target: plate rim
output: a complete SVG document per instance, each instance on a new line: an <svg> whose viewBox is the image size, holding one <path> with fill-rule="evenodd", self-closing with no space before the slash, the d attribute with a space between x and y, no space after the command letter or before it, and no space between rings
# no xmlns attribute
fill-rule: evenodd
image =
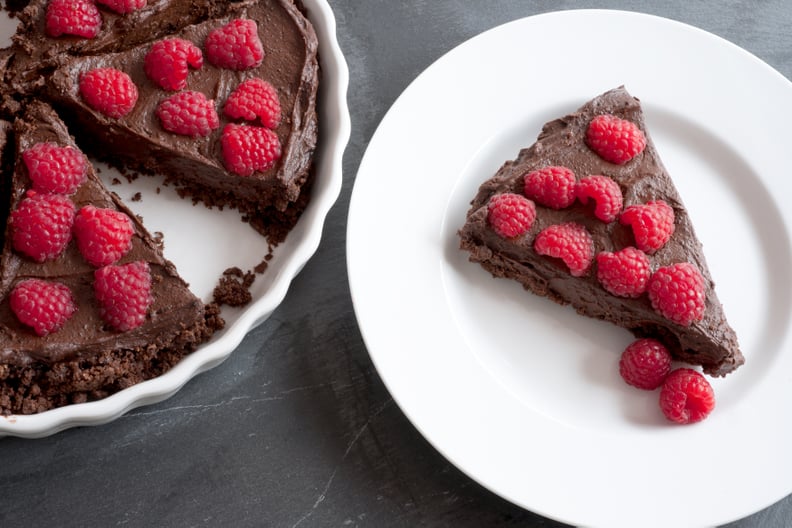
<svg viewBox="0 0 792 528"><path fill-rule="evenodd" d="M715 34L683 22L655 15L631 11L604 9L570 9L539 14L510 21L483 32L454 47L430 65L411 82L388 110L371 138L360 165L351 196L347 229L347 251L348 273L353 306L364 343L383 382L404 414L429 443L448 460L475 481L511 502L563 522L579 523L581 519L573 519L559 512L543 510L492 487L453 456L427 431L426 424L417 421L403 393L404 389L395 387L389 373L383 370L383 363L378 356L381 352L373 349L380 345L374 343L376 326L371 320L370 312L371 302L363 302L364 295L363 290L371 285L358 278L365 265L359 262L365 250L356 248L355 244L360 245L367 230L358 226L367 219L356 218L365 198L358 183L366 179L371 151L378 146L378 138L389 125L395 112L402 110L407 94L411 96L428 73L446 66L448 57L476 44L480 40L511 25L531 23L554 17L581 16L607 17L612 16L634 17L686 31L695 33L697 37L711 40L730 52L742 54L756 66L763 68L764 72L782 83L787 91L792 87L792 83L776 70L750 52ZM766 502L738 516L732 516L716 520L720 523L732 521L767 506L789 494L792 486L788 486L779 495L767 498ZM526 145L534 139L529 138Z"/></svg>

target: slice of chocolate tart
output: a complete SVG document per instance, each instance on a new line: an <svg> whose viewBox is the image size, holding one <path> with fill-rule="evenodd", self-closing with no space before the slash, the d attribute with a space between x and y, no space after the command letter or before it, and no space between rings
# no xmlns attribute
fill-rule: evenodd
<svg viewBox="0 0 792 528"><path fill-rule="evenodd" d="M744 363L736 335L726 319L698 239L684 205L649 136L640 103L622 87L596 97L571 114L545 124L536 142L502 167L478 189L459 234L462 250L494 276L515 279L531 292L573 307L582 315L611 322L641 337L653 337L664 342L676 359L702 367L707 374L723 377Z"/></svg>
<svg viewBox="0 0 792 528"><path fill-rule="evenodd" d="M63 405L99 399L144 380L161 375L224 325L217 308L194 297L172 263L164 258L161 247L133 213L105 188L55 112L43 102L32 102L13 123L13 169L6 194L8 213L0 263L0 414L32 414Z"/></svg>
<svg viewBox="0 0 792 528"><path fill-rule="evenodd" d="M90 152L123 169L163 176L183 193L212 206L235 207L275 244L284 238L307 202L317 131L316 97L319 79L317 38L309 21L291 0L261 0L238 6L229 14L186 27L165 38L120 52L70 58L55 71L46 93L83 144L92 146Z"/></svg>

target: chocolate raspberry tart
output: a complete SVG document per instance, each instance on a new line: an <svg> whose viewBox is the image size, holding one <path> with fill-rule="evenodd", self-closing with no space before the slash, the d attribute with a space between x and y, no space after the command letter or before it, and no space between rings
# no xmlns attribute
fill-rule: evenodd
<svg viewBox="0 0 792 528"><path fill-rule="evenodd" d="M317 131L316 99L319 81L316 34L298 4L290 0L195 1L169 0L23 0L13 3L21 23L11 46L0 51L0 144L3 148L5 175L0 186L0 213L5 220L0 261L0 414L30 414L65 405L99 399L144 380L161 375L224 325L217 306L197 299L172 264L163 257L161 244L114 194L103 186L84 154L105 160L131 177L138 173L161 175L183 194L210 206L234 208L266 238L265 252L284 240L309 201Z"/></svg>
<svg viewBox="0 0 792 528"><path fill-rule="evenodd" d="M623 88L616 88L593 99L573 113L545 124L535 144L521 151L515 160L506 162L494 176L481 185L459 233L462 249L469 252L469 258L495 276L516 280L533 293L573 307L581 314L622 326L640 337L655 337L664 343L676 359L702 367L705 372L718 377L728 374L744 363L735 332L729 325L715 291L702 248L683 203L648 134L640 103Z"/></svg>
<svg viewBox="0 0 792 528"><path fill-rule="evenodd" d="M10 220L5 229L3 250L0 261L0 409L3 414L33 413L72 403L94 400L163 373L199 344L207 340L223 324L216 307L207 306L192 294L171 263L163 257L160 245L146 230L135 215L104 187L86 160L83 182L57 196L72 203L77 217L86 206L117 212L129 225L129 242L121 248L122 253L98 263L78 242L74 235L57 254L39 258L21 238L29 228L22 224L28 220L18 213L26 200L52 192L31 180L31 164L23 159L25 154L44 144L67 149L84 158L61 121L48 105L38 102L27 105L24 114L13 123L15 165L7 198ZM130 263L147 269L149 290L141 296L142 319L122 322L108 317L97 289L97 279L102 270L121 269ZM50 313L48 307L39 313L28 314L13 301L22 284L29 284L31 280L66 288L73 303L65 318L52 329L38 326L59 315ZM33 217L33 230L40 234L38 217ZM127 298L135 297L139 291L122 290ZM57 230L52 220L45 236ZM25 303L35 303L32 296ZM122 319L130 314L119 314Z"/></svg>

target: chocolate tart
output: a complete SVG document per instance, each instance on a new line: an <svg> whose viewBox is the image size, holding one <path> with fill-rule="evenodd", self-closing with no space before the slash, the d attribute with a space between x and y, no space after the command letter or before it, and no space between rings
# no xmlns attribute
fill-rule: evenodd
<svg viewBox="0 0 792 528"><path fill-rule="evenodd" d="M49 82L46 94L73 127L78 139L92 142L92 152L110 154L107 161L122 169L163 176L184 194L202 201L209 206L236 207L273 242L279 242L295 222L307 199L302 192L310 178L317 133L316 99L319 76L317 57L317 39L312 27L300 10L289 0L261 0L247 5L235 5L229 15L189 26L169 36L188 40L200 47L209 33L236 18L256 20L265 55L261 65L242 71L215 67L206 60L201 68L190 72L186 89L200 92L215 101L221 126L205 137L193 138L164 131L155 111L159 103L171 94L157 87L145 74L143 65L150 43L119 52L71 58L57 69ZM256 77L272 83L279 96L282 113L280 125L274 130L281 142L282 156L271 169L248 176L240 176L230 172L223 166L220 138L224 126L231 121L221 111L228 96L242 81ZM101 67L111 67L128 73L141 94L134 108L128 115L118 119L109 118L86 105L79 92L79 78L84 72Z"/></svg>
<svg viewBox="0 0 792 528"><path fill-rule="evenodd" d="M582 315L606 321L627 329L639 337L654 337L664 342L676 359L702 367L706 373L716 376L726 375L744 363L736 335L726 319L704 256L703 250L682 200L649 135L640 102L623 88L617 88L596 97L571 114L546 123L534 144L520 151L516 159L505 163L495 175L481 185L468 211L465 224L459 231L461 248L469 253L470 261L478 263L494 276L516 280L527 290L561 304L570 305ZM572 222L584 225L594 240L595 251L617 251L634 243L631 229L617 222L605 223L594 217L590 209L577 202L569 208L555 210L536 204L536 218L530 230L524 235L509 239L497 235L487 222L487 205L491 196L506 192L522 194L525 173L551 165L568 167L579 178L589 175L605 175L616 181L621 189L625 207L653 200L663 200L674 209L675 229L669 241L649 258L652 270L675 263L690 262L698 268L704 279L705 311L702 319L687 326L676 324L654 310L646 294L636 298L625 298L612 295L601 286L596 277L596 265L583 277L573 277L560 260L538 254L533 250L533 238L548 225ZM647 144L643 152L622 166L604 160L585 144L585 134L591 120L599 114L609 114L636 123L646 136Z"/></svg>
<svg viewBox="0 0 792 528"><path fill-rule="evenodd" d="M216 307L208 306L192 294L171 263L163 257L161 247L132 212L100 182L89 162L86 180L71 197L77 209L88 204L124 212L132 221L134 232L131 249L117 262L148 261L152 277L152 302L143 325L128 331L117 331L102 322L93 291L94 268L82 257L73 240L58 258L39 263L16 251L11 242L11 226L6 226L0 265L0 414L29 414L68 404L98 399L139 382L162 374L198 345L208 340L223 324ZM69 287L77 303L77 310L61 329L40 337L18 320L9 305L9 293L19 281L30 278L56 281ZM63 123L49 106L42 102L28 104L23 115L13 122L14 150L13 173L6 178L10 182L6 191L7 211L13 211L31 185L21 154L38 142L52 142L62 146L77 147Z"/></svg>

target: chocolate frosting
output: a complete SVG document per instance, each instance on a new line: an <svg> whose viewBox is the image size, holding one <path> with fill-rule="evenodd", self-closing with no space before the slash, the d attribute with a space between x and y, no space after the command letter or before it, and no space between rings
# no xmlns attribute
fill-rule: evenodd
<svg viewBox="0 0 792 528"><path fill-rule="evenodd" d="M707 373L721 377L744 363L735 332L726 321L702 249L684 205L649 136L639 101L628 94L624 87L610 91L590 101L575 112L546 124L534 145L521 151L516 159L505 163L493 177L481 185L468 213L466 223L460 231L461 247L470 252L470 260L479 263L495 276L516 279L528 290L563 304L571 304L580 314L608 321L628 329L638 336L651 336L663 341L677 359L702 366ZM604 223L593 216L591 208L578 203L567 209L555 210L536 204L537 217L529 232L523 236L507 240L496 234L487 223L487 204L491 196L505 192L523 193L523 174L550 165L562 165L571 169L578 178L598 174L609 176L619 184L624 198L624 207L662 198L675 210L675 231L668 243L649 258L652 270L674 263L690 262L697 266L705 280L706 309L703 319L687 327L672 323L654 311L646 295L633 299L614 296L603 289L596 278L596 262L585 277L572 277L561 261L536 254L532 247L534 236L549 225L573 221L584 225L592 236L596 251L615 251L634 244L631 229L616 222ZM647 146L643 152L623 166L609 163L590 150L584 142L585 132L591 119L600 114L611 114L637 124L647 137Z"/></svg>
<svg viewBox="0 0 792 528"><path fill-rule="evenodd" d="M86 182L71 197L77 209L87 204L123 211L132 219L135 231L131 250L121 258L119 264L141 260L149 263L152 275L152 293L154 300L144 325L130 331L118 332L102 324L93 292L94 268L86 262L72 241L60 257L40 264L15 251L7 244L0 259L0 299L7 299L8 294L18 282L27 278L38 278L57 281L70 286L79 308L60 331L41 337L18 321L7 302L0 303L0 363L22 366L35 362L52 363L75 357L90 359L109 350L140 348L154 342L162 335L172 334L203 319L204 304L190 292L186 284L177 274L174 265L162 256L160 247L142 225L139 219L101 184L89 162ZM8 203L12 211L24 196L31 183L20 154L38 142L52 142L77 148L64 125L48 105L38 102L29 104L24 115L14 122L17 161ZM5 240L9 240L10 227L6 226Z"/></svg>
<svg viewBox="0 0 792 528"><path fill-rule="evenodd" d="M154 85L144 73L143 64L150 43L117 53L68 58L60 64L48 87L48 94L69 120L79 123L75 133L89 137L105 152L109 152L126 167L163 175L188 189L198 187L215 191L210 205L229 203L244 209L243 204L253 204L259 209L269 206L284 210L297 199L309 173L317 134L316 98L318 82L317 39L311 25L290 0L263 0L250 4L232 4L226 16L191 25L171 36L186 39L201 47L209 32L226 24L233 18L248 18L257 21L259 35L266 53L260 66L243 71L234 71L215 67L205 60L201 68L190 72L187 82L187 89L201 92L216 103L221 126L205 138L191 138L164 131L155 113L158 103L171 94ZM276 131L282 146L282 157L273 168L244 178L226 171L222 162L220 139L223 126L230 121L223 115L222 108L229 94L243 81L254 76L272 83L279 95L283 117ZM121 119L109 118L93 110L84 103L79 93L78 81L81 73L99 67L111 67L127 72L138 87L139 98L133 111Z"/></svg>

